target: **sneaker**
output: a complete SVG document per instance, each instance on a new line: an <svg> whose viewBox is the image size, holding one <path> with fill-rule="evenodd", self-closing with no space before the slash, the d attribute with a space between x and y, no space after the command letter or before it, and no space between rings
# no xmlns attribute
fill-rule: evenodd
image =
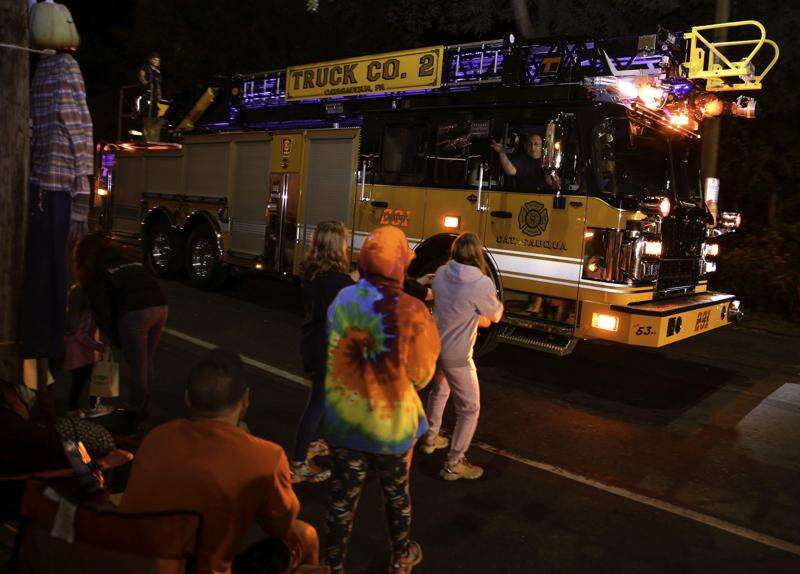
<svg viewBox="0 0 800 574"><path fill-rule="evenodd" d="M458 464L452 467L445 466L440 473L440 476L447 481L454 481L460 479L474 480L480 478L483 474L483 468L473 465L464 457Z"/></svg>
<svg viewBox="0 0 800 574"><path fill-rule="evenodd" d="M114 405L104 405L98 401L95 405L90 406L85 413L86 417L91 418L96 418L108 415L116 411Z"/></svg>
<svg viewBox="0 0 800 574"><path fill-rule="evenodd" d="M291 462L291 480L293 484L304 482L315 483L323 482L331 477L331 471L327 469L323 469L308 461L299 463L295 462Z"/></svg>
<svg viewBox="0 0 800 574"><path fill-rule="evenodd" d="M421 451L427 454L432 454L437 450L446 448L450 445L449 440L447 437L441 435L437 435L432 442L428 442L428 441L424 439L421 441L420 448Z"/></svg>
<svg viewBox="0 0 800 574"><path fill-rule="evenodd" d="M307 457L309 460L316 457L325 456L329 456L331 452L328 443L323 439L319 439L312 442L309 446Z"/></svg>
<svg viewBox="0 0 800 574"><path fill-rule="evenodd" d="M393 562L390 568L390 574L408 574L412 571L413 567L419 564L422 560L422 553L421 548L417 542L411 541L410 540L406 554L398 560Z"/></svg>

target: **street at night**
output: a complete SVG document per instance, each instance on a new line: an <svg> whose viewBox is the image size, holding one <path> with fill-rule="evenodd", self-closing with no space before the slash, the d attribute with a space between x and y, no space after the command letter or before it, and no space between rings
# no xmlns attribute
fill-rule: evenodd
<svg viewBox="0 0 800 574"><path fill-rule="evenodd" d="M572 356L561 358L504 346L478 361L482 398L481 420L470 457L486 468L485 478L475 483L444 483L437 475L443 456L416 454L413 477L414 535L421 542L426 559L419 572L795 572L800 566L800 460L796 446L800 437L800 369L796 352L800 330L783 322L747 320L740 327L719 331L655 352L587 342L579 344ZM163 421L184 414L183 383L189 367L210 343L236 349L249 359L248 381L253 391L253 403L246 420L253 432L291 449L295 426L306 400L298 347L302 317L299 287L288 282L245 276L226 289L214 292L198 291L181 282L163 282L170 304L170 320L156 361L160 375L155 389L154 416ZM350 550L352 573L383 572L386 560L382 547L385 527L379 490L373 483L362 500ZM318 526L323 523L328 485L300 485L301 516Z"/></svg>

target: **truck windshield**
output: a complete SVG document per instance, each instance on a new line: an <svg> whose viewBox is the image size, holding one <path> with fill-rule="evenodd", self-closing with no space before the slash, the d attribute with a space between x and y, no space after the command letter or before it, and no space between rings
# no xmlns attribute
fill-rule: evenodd
<svg viewBox="0 0 800 574"><path fill-rule="evenodd" d="M672 193L672 171L670 167L670 150L667 136L649 127L633 124L626 118L609 118L600 122L595 128L593 134L593 151L595 158L597 183L602 193L622 198L636 199Z"/></svg>

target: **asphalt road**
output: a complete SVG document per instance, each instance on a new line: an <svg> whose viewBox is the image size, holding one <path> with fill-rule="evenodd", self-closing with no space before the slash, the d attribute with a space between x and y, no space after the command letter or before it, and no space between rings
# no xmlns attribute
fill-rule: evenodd
<svg viewBox="0 0 800 574"><path fill-rule="evenodd" d="M509 573L514 572L800 572L800 360L797 353L800 330L751 320L738 327L715 331L655 352L595 343L581 343L571 357L561 358L506 346L478 361L482 395L481 419L470 459L486 467L486 477L473 483L446 483L437 477L444 455L416 455L413 477L414 518L413 537L422 543L425 559L415 572ZM207 344L223 345L249 358L253 404L247 420L253 432L290 448L307 391L295 382L268 372L270 368L301 375L298 345L302 314L299 290L290 283L246 276L222 291L199 291L179 282L164 282L170 305L168 328L158 354L154 417L162 420L182 415L183 382L189 367ZM362 497L350 551L348 573L385 572L388 561L381 497L374 483ZM322 529L327 486L323 484L299 486L303 517Z"/></svg>

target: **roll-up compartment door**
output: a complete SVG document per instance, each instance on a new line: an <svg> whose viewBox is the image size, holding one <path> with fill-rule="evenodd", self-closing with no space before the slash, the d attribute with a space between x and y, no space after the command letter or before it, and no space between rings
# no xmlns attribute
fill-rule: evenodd
<svg viewBox="0 0 800 574"><path fill-rule="evenodd" d="M256 141L236 142L234 146L234 179L230 205L230 248L232 252L255 256L262 256L265 247L266 219L265 214L269 198L269 179L270 139Z"/></svg>
<svg viewBox="0 0 800 574"><path fill-rule="evenodd" d="M359 139L359 130L327 130L323 132L308 134L308 152L306 156L306 190L304 197L301 252L310 244L313 231L318 223L332 220L344 222L347 228L352 228L356 181L356 167Z"/></svg>

